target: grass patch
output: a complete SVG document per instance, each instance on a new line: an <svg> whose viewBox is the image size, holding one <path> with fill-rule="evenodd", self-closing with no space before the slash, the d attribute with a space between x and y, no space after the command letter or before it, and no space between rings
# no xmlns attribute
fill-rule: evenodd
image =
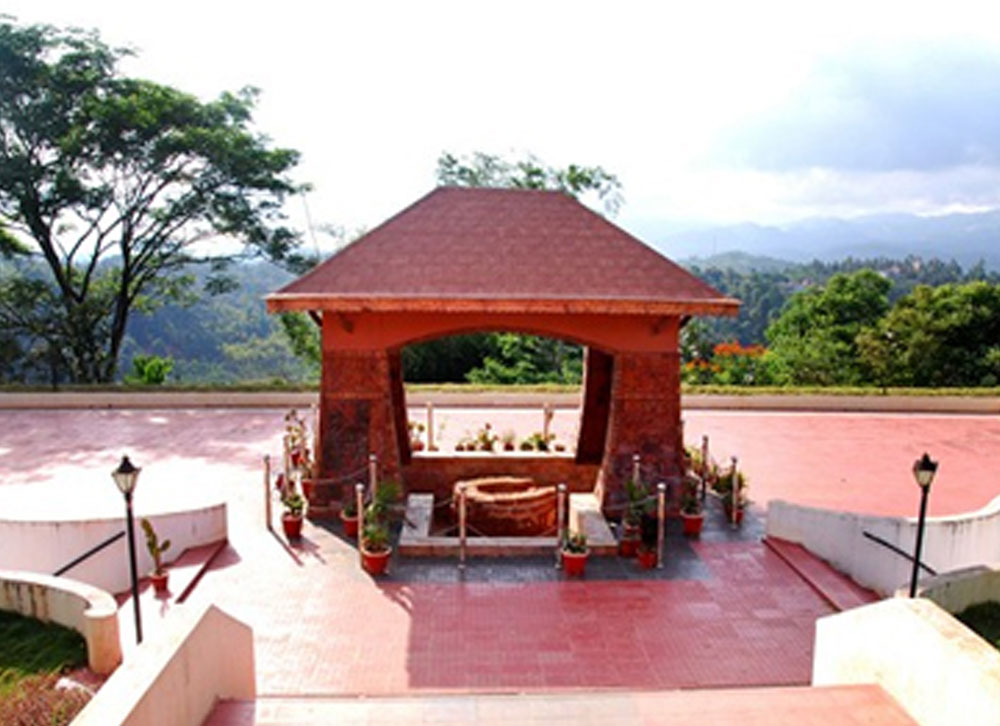
<svg viewBox="0 0 1000 726"><path fill-rule="evenodd" d="M954 616L1000 651L1000 602L991 601L972 606Z"/></svg>
<svg viewBox="0 0 1000 726"><path fill-rule="evenodd" d="M46 623L11 612L0 611L0 700L12 694L25 679L34 676L57 673L86 664L87 660L86 644L82 636L75 631L55 624Z"/></svg>

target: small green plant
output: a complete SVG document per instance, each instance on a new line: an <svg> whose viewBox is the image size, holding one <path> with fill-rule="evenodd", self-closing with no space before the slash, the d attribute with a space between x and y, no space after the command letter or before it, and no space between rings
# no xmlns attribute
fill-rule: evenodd
<svg viewBox="0 0 1000 726"><path fill-rule="evenodd" d="M344 501L341 508L342 513L345 518L351 519L357 517L357 506L355 496L347 496Z"/></svg>
<svg viewBox="0 0 1000 726"><path fill-rule="evenodd" d="M576 533L567 533L564 539L562 549L567 552L571 553L582 554L587 552L587 539L586 534L582 532Z"/></svg>
<svg viewBox="0 0 1000 726"><path fill-rule="evenodd" d="M626 502L624 516L625 523L636 527L640 522L642 515L651 504L648 500L648 493L644 485L629 478L625 483Z"/></svg>
<svg viewBox="0 0 1000 726"><path fill-rule="evenodd" d="M477 431L474 441L476 450L493 452L495 446L499 439L497 435L492 431L491 424L487 422L483 427Z"/></svg>
<svg viewBox="0 0 1000 726"><path fill-rule="evenodd" d="M303 513L305 505L305 499L298 492L290 491L282 497L282 503L284 507L284 514L293 517L301 517Z"/></svg>
<svg viewBox="0 0 1000 726"><path fill-rule="evenodd" d="M549 450L551 443L555 440L555 435L550 433L546 436L543 432L534 432L522 443L521 450L535 450L545 452Z"/></svg>
<svg viewBox="0 0 1000 726"><path fill-rule="evenodd" d="M514 451L516 442L516 434L514 430L508 429L501 434L500 440L505 451Z"/></svg>
<svg viewBox="0 0 1000 726"><path fill-rule="evenodd" d="M423 450L425 447L423 439L423 435L426 429L424 424L413 420L409 420L407 425L410 444L412 450L417 451Z"/></svg>
<svg viewBox="0 0 1000 726"><path fill-rule="evenodd" d="M730 499L731 501L734 483L737 488L736 497L738 507L744 507L748 501L748 479L743 471L736 471L734 477L734 470L731 468L720 473L712 486L713 490L721 497L725 500Z"/></svg>
<svg viewBox="0 0 1000 726"><path fill-rule="evenodd" d="M171 544L169 538L160 543L158 536L149 520L143 517L140 522L146 541L146 546L154 563L154 574L161 575L164 571L162 560L162 555L170 548Z"/></svg>
<svg viewBox="0 0 1000 726"><path fill-rule="evenodd" d="M384 521L375 518L368 520L366 519L362 534L362 543L365 550L371 553L383 552L389 549L389 543L390 535L388 526Z"/></svg>
<svg viewBox="0 0 1000 726"><path fill-rule="evenodd" d="M125 376L125 382L129 384L154 385L162 385L175 365L172 358L153 355L137 354L132 360L133 373Z"/></svg>
<svg viewBox="0 0 1000 726"><path fill-rule="evenodd" d="M702 511L702 502L699 493L699 480L689 475L684 478L684 485L681 504L681 513L691 516L699 515Z"/></svg>

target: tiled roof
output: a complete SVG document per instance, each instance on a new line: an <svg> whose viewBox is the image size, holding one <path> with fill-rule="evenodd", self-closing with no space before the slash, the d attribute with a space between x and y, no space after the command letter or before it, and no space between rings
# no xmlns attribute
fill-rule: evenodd
<svg viewBox="0 0 1000 726"><path fill-rule="evenodd" d="M411 205L268 298L269 309L410 310L521 312L560 311L735 314L738 305L635 238L564 193L546 191L440 187Z"/></svg>

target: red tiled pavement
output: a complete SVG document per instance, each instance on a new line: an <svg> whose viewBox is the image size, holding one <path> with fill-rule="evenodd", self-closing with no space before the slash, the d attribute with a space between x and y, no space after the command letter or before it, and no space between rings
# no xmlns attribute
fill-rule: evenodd
<svg viewBox="0 0 1000 726"><path fill-rule="evenodd" d="M772 498L826 508L890 516L916 516L920 494L911 472L913 462L926 450L940 465L929 499L929 515L936 516L962 513L982 508L1000 493L1000 480L996 475L1000 444L1000 416L970 415L759 412L689 410L684 412L686 440L699 445L702 434L709 434L712 457L723 462L735 454L750 478L750 497L762 505Z"/></svg>
<svg viewBox="0 0 1000 726"><path fill-rule="evenodd" d="M309 525L302 547L291 551L261 528L260 455L278 450L283 410L169 411L5 411L0 414L0 494L0 512L16 506L75 517L95 510L120 514L123 504L108 475L124 451L144 468L135 499L138 512L207 496L230 502L230 544L190 598L212 599L254 628L259 684L261 693L404 693L416 691L626 687L660 688L808 682L814 620L831 609L773 553L759 544L700 543L694 546L711 574L702 580L434 584L373 582L357 568L355 550L336 537ZM982 506L996 489L986 463L997 450L1000 423L993 417L687 412L687 435L692 441L708 430L716 455L738 450L758 501L775 496L848 508L896 505L896 512L907 513L916 488L908 478L911 460L925 448L941 460L941 472L931 497L932 506ZM447 424L449 432L479 425L482 419L457 411ZM559 412L556 426L573 426L572 413ZM539 428L540 414L530 411L527 432Z"/></svg>
<svg viewBox="0 0 1000 726"><path fill-rule="evenodd" d="M694 547L712 575L704 580L481 583L376 582L359 571L355 550L332 534L307 524L306 537L294 560L275 538L256 536L237 547L241 562L228 563L225 553L195 591L191 599L208 598L255 627L258 685L261 694L398 694L416 691L533 691L556 688L672 688L769 684L803 684L809 681L814 620L833 611L792 570L759 543L696 543Z"/></svg>

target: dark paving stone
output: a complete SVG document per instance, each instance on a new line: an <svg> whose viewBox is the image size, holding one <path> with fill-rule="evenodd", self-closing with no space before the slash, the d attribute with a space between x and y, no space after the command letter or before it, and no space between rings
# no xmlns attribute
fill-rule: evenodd
<svg viewBox="0 0 1000 726"><path fill-rule="evenodd" d="M591 581L702 580L710 577L709 569L691 546L691 539L682 535L682 523L677 519L667 519L665 532L663 569L641 570L635 558L624 558L616 556L590 556L583 578L569 578L555 567L555 554L517 557L468 557L464 570L459 568L457 557L402 557L394 553L390 566L390 573L380 579L385 582L410 583L458 583L462 582L508 584L570 580ZM719 502L710 498L706 503L706 516L700 540L704 542L759 542L764 534L764 521L757 511L747 510L742 525L734 529L727 520ZM346 542L340 523L320 521L316 524ZM398 538L398 525L395 533Z"/></svg>

